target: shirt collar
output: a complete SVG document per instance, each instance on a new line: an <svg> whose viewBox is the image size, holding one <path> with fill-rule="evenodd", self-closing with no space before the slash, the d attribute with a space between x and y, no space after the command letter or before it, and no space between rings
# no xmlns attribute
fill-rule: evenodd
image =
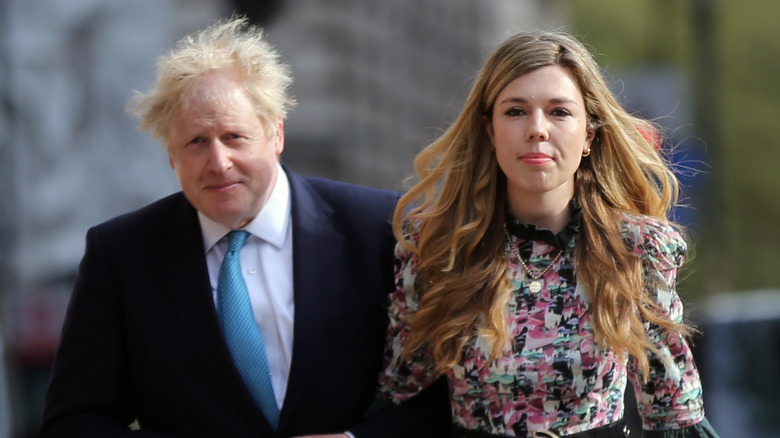
<svg viewBox="0 0 780 438"><path fill-rule="evenodd" d="M277 162L277 178L270 196L258 215L242 229L280 249L283 246L289 225L291 214L291 203L289 181L287 176L281 165ZM231 230L226 227L208 218L203 213L198 212L203 238L206 253Z"/></svg>
<svg viewBox="0 0 780 438"><path fill-rule="evenodd" d="M535 225L522 223L514 217L511 213L507 212L506 217L506 227L508 232L515 236L525 240L542 241L560 249L565 249L574 238L579 230L581 221L582 209L575 197L570 201L572 216L564 229L557 234L555 234L550 230L543 228L537 228Z"/></svg>

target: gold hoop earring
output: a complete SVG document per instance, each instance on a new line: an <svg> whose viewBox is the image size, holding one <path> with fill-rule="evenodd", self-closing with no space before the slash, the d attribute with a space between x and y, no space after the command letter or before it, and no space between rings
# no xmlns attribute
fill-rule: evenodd
<svg viewBox="0 0 780 438"><path fill-rule="evenodd" d="M589 146L582 154L583 157L585 157L589 156L591 152L591 148Z"/></svg>

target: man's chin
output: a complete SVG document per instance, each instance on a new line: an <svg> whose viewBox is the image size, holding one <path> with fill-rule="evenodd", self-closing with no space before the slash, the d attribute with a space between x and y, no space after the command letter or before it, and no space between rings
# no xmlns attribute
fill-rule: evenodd
<svg viewBox="0 0 780 438"><path fill-rule="evenodd" d="M216 211L211 215L206 214L210 219L231 229L237 229L242 228L250 222L256 215L248 215L245 210L229 210L221 209L223 210Z"/></svg>

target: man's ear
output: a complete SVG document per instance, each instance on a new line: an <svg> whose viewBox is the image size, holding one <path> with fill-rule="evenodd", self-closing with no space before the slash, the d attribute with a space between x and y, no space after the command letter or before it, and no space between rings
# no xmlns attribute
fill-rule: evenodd
<svg viewBox="0 0 780 438"><path fill-rule="evenodd" d="M276 134L273 140L275 143L274 147L277 156L281 155L284 149L284 121L280 119L276 128Z"/></svg>

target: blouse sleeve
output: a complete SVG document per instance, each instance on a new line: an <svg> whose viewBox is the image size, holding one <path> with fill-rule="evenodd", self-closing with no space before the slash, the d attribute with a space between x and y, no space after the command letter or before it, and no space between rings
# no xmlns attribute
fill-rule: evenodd
<svg viewBox="0 0 780 438"><path fill-rule="evenodd" d="M389 320L385 350L385 356L384 369L379 378L379 396L398 404L412 397L430 385L438 377L435 372L435 367L432 359L424 347L419 350L405 360L401 361L401 355L405 347L410 328L410 321L419 307L419 302L415 290L417 259L406 250L398 243L395 252L394 266L395 278L395 290L390 296L390 303L388 308Z"/></svg>
<svg viewBox="0 0 780 438"><path fill-rule="evenodd" d="M704 416L701 381L689 344L681 334L648 322L645 326L648 336L659 352L647 352L650 367L647 382L644 382L636 360L632 357L629 363L629 373L637 398L639 413L643 421L644 437L665 438L718 437ZM683 322L683 305L676 291L677 272L682 264L687 246L677 231L668 225L646 218L636 218L625 223L624 232L635 253L642 261L645 291L674 322Z"/></svg>

